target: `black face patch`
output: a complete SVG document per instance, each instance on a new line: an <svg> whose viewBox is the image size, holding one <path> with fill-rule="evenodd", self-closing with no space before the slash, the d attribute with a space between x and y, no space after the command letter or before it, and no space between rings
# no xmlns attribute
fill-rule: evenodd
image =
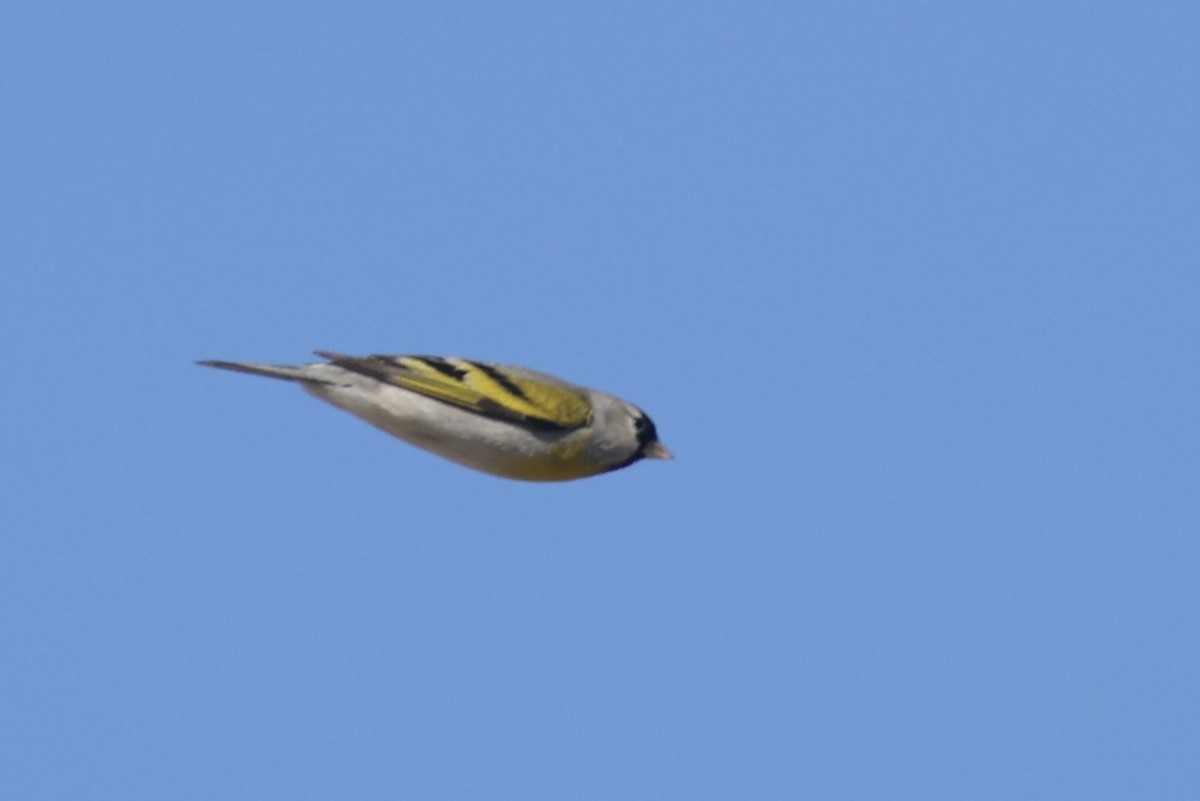
<svg viewBox="0 0 1200 801"><path fill-rule="evenodd" d="M634 419L634 426L639 446L633 454L623 461L610 467L606 472L610 472L626 468L645 458L645 450L652 444L658 441L656 426L650 418L643 413L638 412Z"/></svg>
<svg viewBox="0 0 1200 801"><path fill-rule="evenodd" d="M639 454L643 451L651 444L658 440L656 426L648 416L642 414L635 419L635 428L639 445Z"/></svg>

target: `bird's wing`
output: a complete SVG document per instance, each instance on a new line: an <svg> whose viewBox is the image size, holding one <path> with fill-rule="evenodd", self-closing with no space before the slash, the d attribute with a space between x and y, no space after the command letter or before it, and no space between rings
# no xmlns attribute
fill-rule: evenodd
<svg viewBox="0 0 1200 801"><path fill-rule="evenodd" d="M456 358L405 355L399 356L377 355L357 357L316 350L318 355L343 368L422 395L487 417L526 424L546 431L565 431L581 428L591 423L593 414L588 400L576 390L495 365Z"/></svg>

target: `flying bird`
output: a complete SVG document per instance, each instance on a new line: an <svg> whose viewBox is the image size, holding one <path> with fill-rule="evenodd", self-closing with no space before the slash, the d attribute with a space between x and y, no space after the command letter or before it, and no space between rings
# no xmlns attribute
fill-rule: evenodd
<svg viewBox="0 0 1200 801"><path fill-rule="evenodd" d="M212 360L199 361L201 365L296 382L313 395L409 443L476 470L511 479L546 482L579 479L625 468L643 459L673 459L671 452L660 442L654 422L637 407L612 395L525 368L452 357L404 355L351 356L316 350L324 362L292 366Z"/></svg>

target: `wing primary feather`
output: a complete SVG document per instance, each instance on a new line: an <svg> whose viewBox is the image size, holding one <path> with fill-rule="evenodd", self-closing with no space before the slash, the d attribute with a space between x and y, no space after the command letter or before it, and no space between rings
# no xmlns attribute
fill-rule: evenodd
<svg viewBox="0 0 1200 801"><path fill-rule="evenodd" d="M490 365L484 363L467 361L466 363L477 369L493 380L499 386L513 396L523 401L529 401L527 394L504 373L498 369Z"/></svg>
<svg viewBox="0 0 1200 801"><path fill-rule="evenodd" d="M454 365L445 359L439 357L423 356L413 357L413 359L420 362L450 378L461 382L467 376L467 371Z"/></svg>
<svg viewBox="0 0 1200 801"><path fill-rule="evenodd" d="M383 382L390 382L390 376L400 369L380 357L375 356L357 357L325 351L314 351L315 354L328 360L333 364L340 367Z"/></svg>

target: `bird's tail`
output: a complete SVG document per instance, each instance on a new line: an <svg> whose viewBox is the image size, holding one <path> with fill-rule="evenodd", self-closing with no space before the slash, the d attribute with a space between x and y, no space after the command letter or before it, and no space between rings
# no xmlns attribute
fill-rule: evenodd
<svg viewBox="0 0 1200 801"><path fill-rule="evenodd" d="M292 366L234 362L215 360L201 360L196 364L250 374L291 381L300 381L314 383L329 383L321 378L314 377L311 372L311 366Z"/></svg>

